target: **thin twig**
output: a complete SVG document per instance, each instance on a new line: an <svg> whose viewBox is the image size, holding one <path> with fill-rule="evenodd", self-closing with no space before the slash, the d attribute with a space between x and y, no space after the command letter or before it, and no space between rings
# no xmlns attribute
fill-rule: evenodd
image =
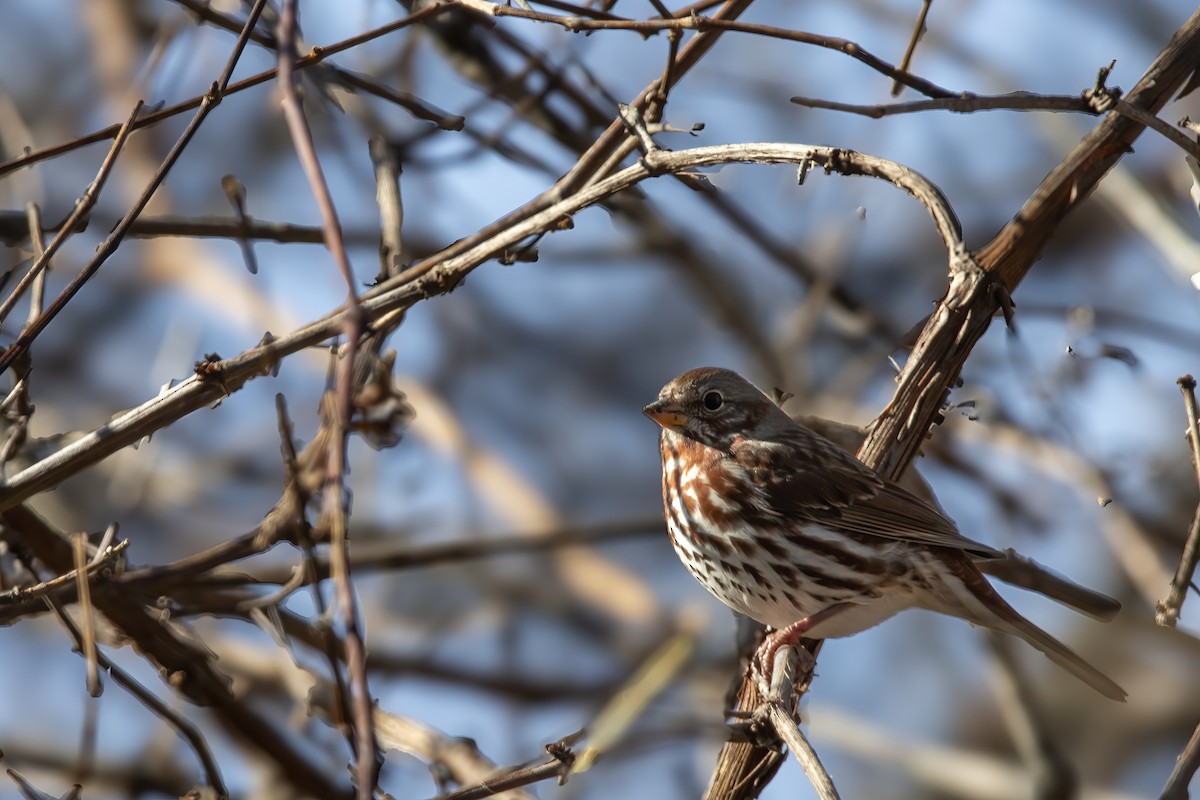
<svg viewBox="0 0 1200 800"><path fill-rule="evenodd" d="M977 95L970 93L901 103L866 105L852 104L801 96L793 96L790 102L807 107L851 113L876 119L889 116L939 110L965 114L994 110L1031 111L1065 111L1089 114L1094 116L1110 111L1120 114L1151 129L1193 157L1200 159L1200 144L1156 115L1147 112L1114 95L1101 103L1086 95L1045 95L1021 91L1002 95Z"/></svg>
<svg viewBox="0 0 1200 800"><path fill-rule="evenodd" d="M203 736L195 726L162 701L97 649L94 657L119 686L125 689L152 712L176 730L189 744L195 753L207 777L208 785L215 790L219 798L225 798L229 796L217 764ZM77 649L84 649L84 637L62 608L50 598L46 598L48 603L75 641Z"/></svg>
<svg viewBox="0 0 1200 800"><path fill-rule="evenodd" d="M775 731L787 746L804 771L820 800L839 800L839 795L828 773L811 745L800 729L794 716L796 701L793 691L798 657L797 650L789 645L778 649L775 655L772 677L773 684L765 707Z"/></svg>
<svg viewBox="0 0 1200 800"><path fill-rule="evenodd" d="M1200 142L1190 137L1155 114L1150 113L1117 97L1112 108L1115 112L1151 129L1196 159L1200 159Z"/></svg>
<svg viewBox="0 0 1200 800"><path fill-rule="evenodd" d="M1000 95L979 95L967 92L951 96L896 103L866 105L845 103L803 96L793 96L790 101L795 104L807 107L849 113L876 119L890 116L939 110L965 114L993 110L1032 111L1069 111L1094 115L1100 113L1081 95L1048 95L1019 91Z"/></svg>
<svg viewBox="0 0 1200 800"><path fill-rule="evenodd" d="M126 238L179 237L209 237L227 239L262 240L284 243L324 244L322 229L318 227L259 220L251 218L240 219L231 217L205 216L187 217L171 215L142 216L129 227ZM13 247L31 236L28 212L0 211L0 239ZM88 222L107 231L116 224L116 220L104 219L97 215ZM357 229L347 239L357 242L362 242L375 235L373 231L368 234L365 229ZM47 233L61 230L68 224L64 222L46 227L39 224L39 233Z"/></svg>
<svg viewBox="0 0 1200 800"><path fill-rule="evenodd" d="M140 218L130 229L127 235L131 238L148 238L162 236L232 238L290 243L324 244L323 230L318 227L250 219L243 220L214 217L190 217L162 216Z"/></svg>
<svg viewBox="0 0 1200 800"><path fill-rule="evenodd" d="M0 324L4 321L16 303L32 282L38 278L68 237L74 233L93 208L113 167L129 136L144 104L139 99L126 121L120 128L94 179L77 200L71 213L61 227L58 233L38 256L32 265L0 307ZM33 324L32 317L28 324Z"/></svg>
<svg viewBox="0 0 1200 800"><path fill-rule="evenodd" d="M79 589L80 574L76 569L49 580L27 587L15 587L0 594L0 607L19 604L57 593L61 588L72 588ZM110 566L129 545L129 540L123 540L99 553L85 566L84 572L90 580L100 571Z"/></svg>
<svg viewBox="0 0 1200 800"><path fill-rule="evenodd" d="M94 698L100 697L103 691L98 669L95 627L95 614L91 601L88 576L87 533L77 532L72 538L80 613L82 621L82 653L86 662L86 684L89 695Z"/></svg>
<svg viewBox="0 0 1200 800"><path fill-rule="evenodd" d="M1189 795L1188 786L1193 776L1200 767L1200 725L1197 725L1184 749L1181 753L1160 796L1160 800L1188 800Z"/></svg>
<svg viewBox="0 0 1200 800"><path fill-rule="evenodd" d="M46 252L46 247L42 237L40 208L37 204L30 202L27 207L27 213L29 225L29 235L36 259L40 261L45 259L44 265L33 279L30 292L30 301L26 324L30 323L40 315L44 307L46 274L53 266ZM0 321L4 320L4 314L0 312ZM118 145L114 141L114 148Z"/></svg>
<svg viewBox="0 0 1200 800"><path fill-rule="evenodd" d="M556 743L545 746L551 757L539 764L518 766L510 769L475 785L437 796L430 800L477 800L490 797L509 790L552 778L557 780L560 786L565 783L575 758L569 744Z"/></svg>
<svg viewBox="0 0 1200 800"><path fill-rule="evenodd" d="M333 714L338 727L342 727L349 716L346 709L347 693L338 656L337 639L326 622L328 618L327 603L319 582L325 580L317 566L318 556L306 513L312 488L307 483L293 440L293 430L284 395L280 393L275 396L277 417L285 475L284 496L273 510L286 509L295 517L296 534L294 538L301 551L302 557L299 569L293 568L295 578L311 585L310 597L320 623L316 627L320 634L315 645L325 658L333 681ZM317 437L305 450L305 456L318 451L325 446ZM289 588L286 584L277 595L283 594ZM274 527L273 523L265 522L263 527Z"/></svg>
<svg viewBox="0 0 1200 800"><path fill-rule="evenodd" d="M403 241L402 237L404 213L399 183L402 171L398 153L383 136L375 135L369 139L369 153L374 169L376 181L376 200L380 213L380 271L376 281L386 280L402 271Z"/></svg>
<svg viewBox="0 0 1200 800"><path fill-rule="evenodd" d="M912 58L918 43L925 33L928 13L932 4L932 0L924 0L916 21L904 54L898 68L906 72L910 69ZM891 90L892 96L897 96L901 93L903 86L899 81L894 81Z"/></svg>
<svg viewBox="0 0 1200 800"><path fill-rule="evenodd" d="M1179 617L1188 589L1191 585L1200 555L1200 504L1194 515L1178 566L1170 586L1168 596L1157 604L1155 621L1159 626L1174 627ZM1191 375L1184 375L1176 381L1183 395L1188 421L1187 437L1191 443L1194 469L1200 481L1200 421L1197 408L1196 381Z"/></svg>
<svg viewBox="0 0 1200 800"><path fill-rule="evenodd" d="M222 177L220 182L222 189L233 208L238 222L238 229L234 237L240 246L243 254L243 259L248 272L253 275L258 273L257 260L252 242L245 232L252 225L252 220L247 210L247 192L245 186L235 175L227 174Z"/></svg>
<svg viewBox="0 0 1200 800"><path fill-rule="evenodd" d="M326 244L346 284L347 298L341 322L345 346L337 365L337 376L332 413L325 415L322 424L332 426L328 444L324 513L330 529L331 570L344 629L343 638L346 664L350 674L351 704L353 720L351 745L356 757L356 789L358 800L371 800L375 792L382 760L378 752L372 719L373 705L368 685L365 648L360 629L357 604L351 581L347 537L345 490L346 452L353 405L353 380L365 319L356 289L354 275L346 253L336 210L319 162L297 89L295 75L297 19L297 0L285 0L281 9L280 38L278 52L279 83L283 91L283 111L294 146L322 216Z"/></svg>
<svg viewBox="0 0 1200 800"><path fill-rule="evenodd" d="M201 101L194 116L131 207L101 244L92 258L42 314L27 324L15 341L0 357L0 372L8 368L15 359L26 353L32 343L66 305L83 287L117 249L131 225L150 201L209 113L223 98L229 81L266 0L257 0L218 80L214 82ZM125 126L131 130L133 117ZM64 228L60 236L73 229Z"/></svg>
<svg viewBox="0 0 1200 800"><path fill-rule="evenodd" d="M375 717L378 739L386 749L406 753L426 763L438 778L440 786L449 781L462 786L472 786L499 778L503 771L481 751L476 743L468 738L448 735L426 723L379 708ZM530 793L509 786L497 796L502 800L534 800ZM325 703L330 692L319 690L310 694L317 704Z"/></svg>

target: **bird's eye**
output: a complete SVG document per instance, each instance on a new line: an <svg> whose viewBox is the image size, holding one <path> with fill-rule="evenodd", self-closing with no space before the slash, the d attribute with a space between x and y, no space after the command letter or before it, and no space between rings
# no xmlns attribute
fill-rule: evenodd
<svg viewBox="0 0 1200 800"><path fill-rule="evenodd" d="M709 391L703 396L702 401L704 407L710 411L717 411L723 406L724 402L722 395L716 391Z"/></svg>

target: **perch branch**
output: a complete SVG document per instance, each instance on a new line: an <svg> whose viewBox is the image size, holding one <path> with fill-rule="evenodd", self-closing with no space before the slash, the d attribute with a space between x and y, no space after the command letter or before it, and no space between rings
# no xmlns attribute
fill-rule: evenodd
<svg viewBox="0 0 1200 800"><path fill-rule="evenodd" d="M979 252L959 258L952 252L948 289L925 325L898 379L899 385L892 401L882 412L857 455L863 462L896 481L914 458L972 348L986 330L997 309L1011 315L1010 294L1032 266L1065 217L1088 197L1105 174L1129 151L1145 125L1112 110L1046 178L1013 219ZM1126 98L1129 105L1155 115L1192 75L1200 55L1200 13L1198 9L1171 39ZM721 752L714 775L722 775L722 792L710 787L707 798L755 797L763 781L751 779L770 752L768 748L731 742ZM748 689L755 682L747 675L738 699L755 699ZM742 705L741 711L753 713L758 706Z"/></svg>

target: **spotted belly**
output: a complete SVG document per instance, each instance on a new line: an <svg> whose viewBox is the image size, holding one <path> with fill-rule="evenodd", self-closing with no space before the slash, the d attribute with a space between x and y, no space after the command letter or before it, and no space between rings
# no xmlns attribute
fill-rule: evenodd
<svg viewBox="0 0 1200 800"><path fill-rule="evenodd" d="M726 494L733 486L714 486L702 464L690 458L686 464L664 445L664 502L668 533L676 553L689 572L712 594L737 612L775 628L784 627L838 603L851 606L812 629L815 638L837 638L862 631L915 604L916 596L904 588L908 583L903 572L902 542L860 541L813 522L792 522L764 512L761 507L753 509L754 524L747 523ZM748 480L738 489L742 497L753 497ZM736 474L727 477L731 485L738 480Z"/></svg>

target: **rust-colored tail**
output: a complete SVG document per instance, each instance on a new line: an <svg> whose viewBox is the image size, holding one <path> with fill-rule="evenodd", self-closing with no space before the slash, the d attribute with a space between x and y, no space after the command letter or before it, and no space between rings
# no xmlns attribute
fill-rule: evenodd
<svg viewBox="0 0 1200 800"><path fill-rule="evenodd" d="M1108 698L1122 702L1126 701L1127 693L1117 684L1068 647L1009 607L1010 616L997 614L998 617L1005 616L1001 625L989 625L991 628L1018 636L1046 655L1051 660Z"/></svg>
<svg viewBox="0 0 1200 800"><path fill-rule="evenodd" d="M975 566L963 560L953 564L952 571L959 586L948 586L955 608L934 608L966 619L974 624L1021 638L1043 653L1052 661L1106 697L1121 702L1126 701L1127 693L1117 684L1068 647L1018 613L1000 596ZM966 590L972 597L965 597L958 592L959 587ZM950 599L944 595L940 599L945 602Z"/></svg>

